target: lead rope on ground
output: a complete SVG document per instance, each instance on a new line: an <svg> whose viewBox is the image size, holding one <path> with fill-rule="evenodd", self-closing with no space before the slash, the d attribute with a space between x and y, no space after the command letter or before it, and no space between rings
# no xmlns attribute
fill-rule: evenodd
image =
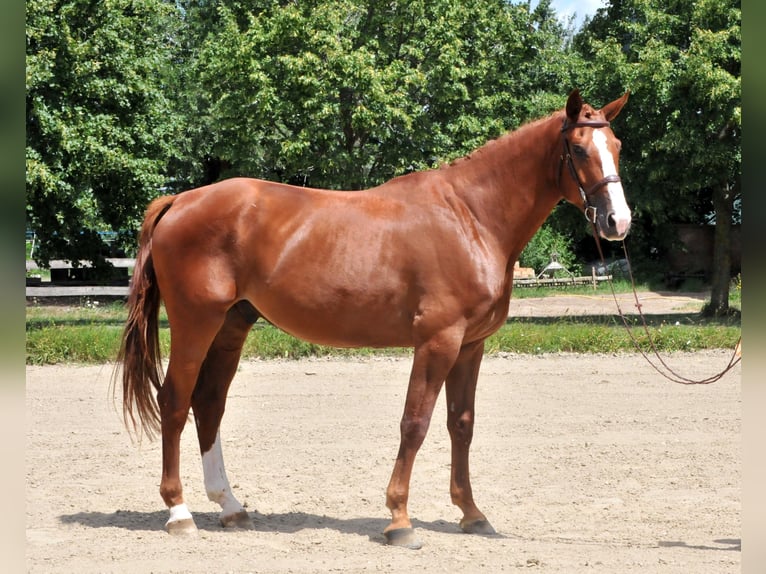
<svg viewBox="0 0 766 574"><path fill-rule="evenodd" d="M641 309L642 305L639 300L635 285L635 282L625 242L623 240L622 245L628 269L632 290L642 325L653 354L665 370L659 367L647 354L641 346L633 333L633 331L626 318L619 303L610 274L607 274L610 287L618 312L627 332L635 347L644 358L660 375L673 382L686 385L701 385L710 384L719 380L737 364L741 361L741 355L738 351L741 344L741 334L727 365L722 371L704 379L697 380L688 378L679 374L666 364L659 352L649 331L646 319ZM595 224L592 223L593 235L596 243L601 263L606 269L606 264Z"/></svg>

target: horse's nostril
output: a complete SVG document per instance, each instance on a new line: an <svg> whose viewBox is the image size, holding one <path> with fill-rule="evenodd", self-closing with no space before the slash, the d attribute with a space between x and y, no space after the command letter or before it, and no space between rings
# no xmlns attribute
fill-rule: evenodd
<svg viewBox="0 0 766 574"><path fill-rule="evenodd" d="M611 212L607 214L607 225L611 228L612 228L616 227L617 223L614 213L615 212Z"/></svg>

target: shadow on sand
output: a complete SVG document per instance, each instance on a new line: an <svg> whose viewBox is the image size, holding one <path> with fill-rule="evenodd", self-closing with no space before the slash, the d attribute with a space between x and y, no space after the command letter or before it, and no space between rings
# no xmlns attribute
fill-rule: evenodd
<svg viewBox="0 0 766 574"><path fill-rule="evenodd" d="M328 529L349 534L367 535L370 540L385 544L386 540L382 533L389 521L382 518L352 518L344 519L308 513L298 512L265 515L257 512L250 512L255 531L289 534L305 530L317 530ZM60 523L79 525L89 528L119 528L131 531L164 531L164 525L168 515L166 511L141 512L135 511L118 510L113 513L93 512L82 512L59 516ZM462 534L459 524L441 520L427 522L413 519L413 528L436 532ZM194 518L199 531L222 532L226 530L220 525L217 512L196 512ZM493 538L506 538L497 533Z"/></svg>

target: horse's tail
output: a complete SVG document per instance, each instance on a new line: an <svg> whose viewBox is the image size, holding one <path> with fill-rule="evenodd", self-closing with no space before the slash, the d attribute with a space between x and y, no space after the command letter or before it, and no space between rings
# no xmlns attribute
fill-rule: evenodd
<svg viewBox="0 0 766 574"><path fill-rule="evenodd" d="M151 441L160 430L160 415L157 402L152 392L152 387L159 392L163 382L158 322L161 297L154 270L152 255L152 235L157 224L176 198L172 196L164 196L156 199L148 206L140 232L138 249L127 302L128 316L121 340L113 382L119 379L118 368L122 367L123 416L126 425L139 435L141 429Z"/></svg>

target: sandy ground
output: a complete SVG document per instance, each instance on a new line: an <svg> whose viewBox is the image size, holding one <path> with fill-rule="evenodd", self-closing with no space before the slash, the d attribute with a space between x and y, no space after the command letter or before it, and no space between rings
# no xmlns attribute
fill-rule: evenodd
<svg viewBox="0 0 766 574"><path fill-rule="evenodd" d="M201 530L196 538L169 537L162 528L167 515L158 493L161 454L158 442L133 445L109 396L110 366L27 367L26 393L26 570L30 572L93 573L116 572L473 572L732 573L741 571L741 367L712 386L681 386L664 380L637 355L504 355L484 359L477 397L477 422L471 460L474 491L478 503L499 533L493 538L462 534L457 525L461 513L449 501L449 448L444 400L439 401L430 432L415 464L409 509L424 545L418 552L385 546L381 532L389 521L383 495L398 447L398 427L410 364L407 359L268 361L243 363L234 381L222 427L224 454L233 489L256 521L253 531L225 531L217 525L218 508L206 499L192 423L182 437L182 469L186 498ZM667 361L688 376L704 377L720 370L729 359L726 351L671 355Z"/></svg>
<svg viewBox="0 0 766 574"><path fill-rule="evenodd" d="M618 315L620 309L624 315L636 315L640 312L647 316L660 315L689 315L699 312L704 304L710 297L709 292L688 292L646 291L648 292L607 294L600 293L596 295L576 294L578 295L566 294L542 298L527 298L511 297L509 309L509 317L531 317L611 315ZM515 294L522 288L516 288Z"/></svg>

